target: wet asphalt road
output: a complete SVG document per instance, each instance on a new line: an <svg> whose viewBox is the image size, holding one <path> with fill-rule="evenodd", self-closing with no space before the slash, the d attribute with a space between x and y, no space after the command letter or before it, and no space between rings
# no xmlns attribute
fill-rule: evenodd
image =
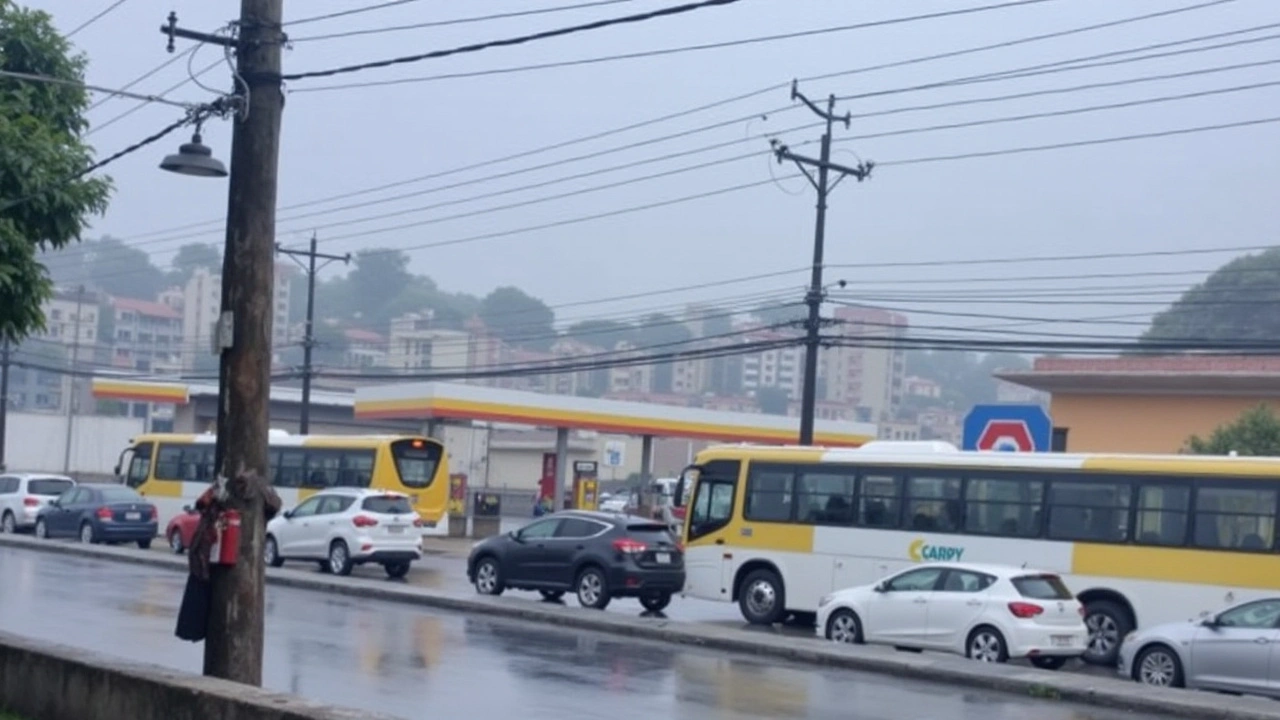
<svg viewBox="0 0 1280 720"><path fill-rule="evenodd" d="M430 612L404 606L268 586L266 686L317 700L388 713L411 719L430 717L518 717L522 719L607 718L613 720L791 718L874 720L1157 720L1153 717L843 671L834 671L556 628ZM182 574L160 569L2 548L0 559L0 630L198 673L202 648L176 640L171 633L184 580Z"/></svg>

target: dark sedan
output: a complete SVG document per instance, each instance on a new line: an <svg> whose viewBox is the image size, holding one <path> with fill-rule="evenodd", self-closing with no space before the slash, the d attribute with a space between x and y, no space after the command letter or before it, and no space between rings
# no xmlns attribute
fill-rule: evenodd
<svg viewBox="0 0 1280 720"><path fill-rule="evenodd" d="M536 521L519 530L485 539L474 546L468 562L468 577L481 594L500 595L505 589L536 590L549 600L559 599L566 592L574 592L582 606L603 610L614 597L636 597L647 610L657 612L668 606L673 594L683 590L685 578L682 551L666 525L648 519L604 512L564 511Z"/></svg>
<svg viewBox="0 0 1280 720"><path fill-rule="evenodd" d="M157 509L133 489L119 485L97 485L85 484L68 490L41 509L37 516L35 530L36 536L42 538L76 537L85 543L110 543L135 542L143 549L149 548L157 532Z"/></svg>

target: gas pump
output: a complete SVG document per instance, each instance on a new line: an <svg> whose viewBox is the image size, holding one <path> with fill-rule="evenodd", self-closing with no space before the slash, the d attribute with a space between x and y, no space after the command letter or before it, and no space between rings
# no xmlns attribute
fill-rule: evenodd
<svg viewBox="0 0 1280 720"><path fill-rule="evenodd" d="M573 465L573 488L574 508L581 510L597 510L599 505L598 494L598 463L594 461L575 461Z"/></svg>

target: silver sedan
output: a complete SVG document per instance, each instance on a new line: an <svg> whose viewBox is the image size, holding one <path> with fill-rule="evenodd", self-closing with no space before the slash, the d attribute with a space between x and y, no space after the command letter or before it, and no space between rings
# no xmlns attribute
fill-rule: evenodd
<svg viewBox="0 0 1280 720"><path fill-rule="evenodd" d="M1132 633L1123 640L1119 655L1119 672L1123 676L1148 685L1179 687L1269 696L1280 698L1280 597L1272 597L1237 604L1217 613L1192 621L1160 625Z"/></svg>

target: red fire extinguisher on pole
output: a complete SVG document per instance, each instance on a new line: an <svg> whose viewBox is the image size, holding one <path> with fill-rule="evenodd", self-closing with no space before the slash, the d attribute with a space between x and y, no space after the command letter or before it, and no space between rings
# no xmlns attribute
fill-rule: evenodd
<svg viewBox="0 0 1280 720"><path fill-rule="evenodd" d="M236 565L240 541L241 523L241 517L238 511L229 509L221 513L214 526L215 536L210 551L210 563L220 565Z"/></svg>

